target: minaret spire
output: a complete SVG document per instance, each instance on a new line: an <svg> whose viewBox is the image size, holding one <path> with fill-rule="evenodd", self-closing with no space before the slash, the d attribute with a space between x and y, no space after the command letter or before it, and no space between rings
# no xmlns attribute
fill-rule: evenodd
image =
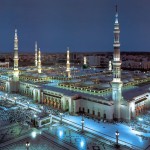
<svg viewBox="0 0 150 150"><path fill-rule="evenodd" d="M116 4L116 13L115 18L116 16L115 20L115 23L118 23L118 6Z"/></svg>
<svg viewBox="0 0 150 150"><path fill-rule="evenodd" d="M116 4L116 13L115 17L114 32L114 41L113 48L114 46L113 62L113 80L111 84L112 84L112 99L114 102L114 118L120 120L121 116L120 111L120 102L122 98L122 89L121 72L121 68L120 51L120 42L119 37L120 39L119 35L120 37L120 31L118 19L118 7Z"/></svg>
<svg viewBox="0 0 150 150"><path fill-rule="evenodd" d="M37 65L38 73L41 73L41 52L39 47L38 54L38 64Z"/></svg>
<svg viewBox="0 0 150 150"><path fill-rule="evenodd" d="M18 42L17 29L15 29L14 43L14 66L13 79L15 81L19 81L19 76L18 63L19 58L18 57Z"/></svg>
<svg viewBox="0 0 150 150"><path fill-rule="evenodd" d="M37 60L38 62L37 57L37 42L35 42L35 67L37 67Z"/></svg>
<svg viewBox="0 0 150 150"><path fill-rule="evenodd" d="M85 55L84 58L84 65L87 65L87 59Z"/></svg>
<svg viewBox="0 0 150 150"><path fill-rule="evenodd" d="M120 31L118 19L118 8L116 4L116 15L114 27L114 45L113 43L114 49L113 64L113 70L114 68L113 75L113 80L121 81L120 80L121 76L121 72L119 71L121 71L121 67L120 54L120 38L119 40L120 36L119 38L120 34Z"/></svg>
<svg viewBox="0 0 150 150"><path fill-rule="evenodd" d="M116 6L116 13L118 13L118 5L116 4L115 8Z"/></svg>
<svg viewBox="0 0 150 150"><path fill-rule="evenodd" d="M67 47L67 57L66 70L68 78L72 77L71 76L70 71L70 60L69 56L70 58L69 53L69 47Z"/></svg>
<svg viewBox="0 0 150 150"><path fill-rule="evenodd" d="M109 69L107 70L112 71L112 63L113 62L109 61Z"/></svg>

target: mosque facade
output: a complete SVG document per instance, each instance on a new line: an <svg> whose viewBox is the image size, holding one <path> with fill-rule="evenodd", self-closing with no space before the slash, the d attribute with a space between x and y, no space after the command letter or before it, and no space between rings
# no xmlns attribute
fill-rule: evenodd
<svg viewBox="0 0 150 150"><path fill-rule="evenodd" d="M18 41L17 30L15 30L14 45L14 65L12 73L7 71L8 75L1 75L0 79L1 83L0 89L10 93L18 93L33 98L33 101L49 106L62 111L67 111L73 115L75 115L79 113L83 113L88 116L101 120L101 119L110 121L115 120L123 120L128 121L134 118L144 112L150 108L150 77L148 74L145 78L143 74L134 74L134 80L129 76L128 72L126 73L121 71L120 46L120 31L118 17L118 11L116 7L115 23L114 26L114 41L113 48L114 46L113 60L109 62L109 69L104 71L102 76L100 72L98 73L94 73L75 76L72 72L73 72L70 65L69 48L67 48L67 58L66 67L63 72L62 70L57 68L59 73L53 74L53 69L51 68L42 67L41 62L41 51L37 49L37 41L35 44L35 66L30 69L29 68L22 70L18 63L19 59L18 54ZM51 70L49 75L43 72L50 69ZM57 74L66 74L65 78L61 77ZM128 81L130 77L130 83L123 78L127 77ZM87 77L91 79L90 81L87 81ZM52 84L48 85L48 80ZM78 87L82 82L83 84ZM124 77L121 77L122 73ZM47 84L43 84L46 82ZM86 87L82 85L86 85Z"/></svg>

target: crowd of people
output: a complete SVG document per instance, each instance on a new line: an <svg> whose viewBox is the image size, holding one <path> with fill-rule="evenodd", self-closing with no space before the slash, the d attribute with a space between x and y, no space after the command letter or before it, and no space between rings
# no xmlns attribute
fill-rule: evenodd
<svg viewBox="0 0 150 150"><path fill-rule="evenodd" d="M15 123L19 123L23 124L27 121L30 121L33 116L35 112L32 110L25 109L21 107L17 107L16 109L8 109L6 110L0 109L0 126L3 126L5 124Z"/></svg>
<svg viewBox="0 0 150 150"><path fill-rule="evenodd" d="M17 122L21 123L30 122L31 120L31 118L33 118L35 114L38 116L38 113L42 113L52 114L58 116L60 116L60 111L58 110L56 110L51 107L44 105L36 103L34 103L32 99L24 96L22 96L18 94L12 94L0 93L1 94L0 105L0 126L5 123L6 125L6 121L9 125L9 123L13 123ZM39 112L38 111L34 111L32 108L36 109L34 110L39 110Z"/></svg>

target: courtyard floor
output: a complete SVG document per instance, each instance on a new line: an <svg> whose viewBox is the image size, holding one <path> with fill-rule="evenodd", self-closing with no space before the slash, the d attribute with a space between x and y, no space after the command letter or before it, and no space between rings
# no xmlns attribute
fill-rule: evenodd
<svg viewBox="0 0 150 150"><path fill-rule="evenodd" d="M97 150L101 149L105 149L105 147L109 147L106 149L113 149L115 148L111 145L115 143L116 139L115 134L116 130L118 130L120 134L119 135L119 143L123 145L126 145L132 149L137 150L141 150L150 149L150 126L145 123L147 122L148 124L149 119L149 115L141 116L143 120L143 121L142 122L137 120L136 121L135 123L131 122L131 123L114 123L103 122L101 121L99 122L95 120L84 117L84 130L85 130L84 134L80 134L81 126L81 116L80 116L63 115L63 125L64 126L55 124L57 125L49 126L48 128L44 128L42 129L44 134L47 135L49 134L55 138L55 136L62 140L65 143L69 143L73 146L71 147L77 149ZM14 102L13 96L14 97L15 96L17 100L16 104L22 105L22 107L30 107L30 108L35 110L36 111L41 111L39 108L39 104L36 104L32 103L32 99L17 94L13 95L14 94L7 94L7 99L13 102ZM11 137L11 132L15 132L15 129L11 131L7 131L5 136L4 136L3 131L0 137L1 141L5 139L4 137ZM53 115L53 119L59 122L60 118L60 116L56 115L58 116ZM14 143L19 145L21 144L24 145L23 142L26 142L24 140L20 140ZM43 140L43 133L42 135L38 135L38 138L42 138ZM1 92L1 96L5 97L5 93ZM19 134L19 131L16 131L14 139L17 136L16 133ZM8 145L11 147L10 150L13 150L13 143L12 145ZM62 146L57 148L59 149L65 148ZM96 142L97 138L102 140L99 140ZM30 104L27 103L29 100ZM20 127L17 129L20 130ZM53 143L55 147L56 145ZM24 130L20 131L23 132ZM144 121L145 118L146 121ZM105 138L105 140L102 139ZM126 149L125 146L124 149ZM3 99L2 97L0 98ZM0 132L1 133L2 129Z"/></svg>

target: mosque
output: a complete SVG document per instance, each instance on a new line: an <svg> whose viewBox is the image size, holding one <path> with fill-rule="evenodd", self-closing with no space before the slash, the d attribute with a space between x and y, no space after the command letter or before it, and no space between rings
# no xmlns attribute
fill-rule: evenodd
<svg viewBox="0 0 150 150"><path fill-rule="evenodd" d="M9 68L1 70L0 75L0 89L9 93L18 93L33 98L34 103L39 103L50 106L56 109L63 111L68 111L70 114L75 115L79 113L83 113L88 116L98 119L104 119L109 121L116 120L122 120L129 121L144 112L150 108L150 72L130 71L121 70L120 47L120 30L118 18L118 11L116 7L116 11L114 27L114 41L113 48L114 46L113 60L109 62L108 69L103 70L95 69L90 69L86 67L84 69L73 67L71 67L70 60L70 55L69 48L67 48L67 59L66 66L57 66L45 67L41 65L41 51L37 47L37 41L35 44L35 65L27 67L19 67L18 64L19 60L18 53L18 41L17 30L15 30L14 45L14 63L13 70ZM84 66L86 66L88 60L84 56Z"/></svg>

